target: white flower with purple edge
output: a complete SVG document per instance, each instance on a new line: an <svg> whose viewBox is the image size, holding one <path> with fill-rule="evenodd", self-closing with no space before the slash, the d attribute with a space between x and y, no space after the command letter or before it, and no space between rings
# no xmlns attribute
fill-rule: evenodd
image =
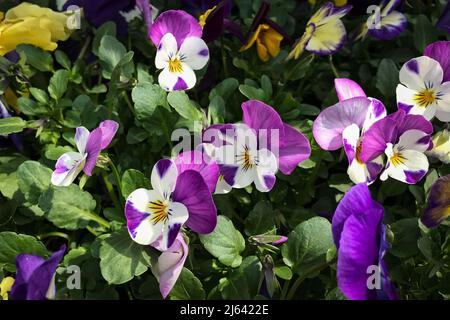
<svg viewBox="0 0 450 320"><path fill-rule="evenodd" d="M91 176L92 172L96 165L97 159L101 151L108 147L117 131L119 126L117 122L111 120L107 120L100 123L99 127L90 132L87 128L83 127L76 128L75 140L78 152L68 152L64 154L57 160L54 171L51 178L51 184L58 186L68 186L73 183L73 182L80 172L83 171L87 176Z"/></svg>

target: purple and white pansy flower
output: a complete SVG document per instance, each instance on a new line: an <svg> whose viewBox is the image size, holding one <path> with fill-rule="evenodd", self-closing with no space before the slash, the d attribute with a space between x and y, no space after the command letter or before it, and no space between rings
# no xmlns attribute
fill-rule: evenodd
<svg viewBox="0 0 450 320"><path fill-rule="evenodd" d="M409 114L416 114L423 115L426 119L430 120L436 117L441 121L446 122L450 121L450 81L444 82L444 72L440 63L434 59L427 56L423 56L409 60L404 64L400 71L400 83L397 87L397 102L398 108Z"/></svg>
<svg viewBox="0 0 450 320"><path fill-rule="evenodd" d="M193 88L196 82L196 76L194 70L199 70L205 67L209 59L209 51L208 47L202 38L202 28L196 19L185 12L180 10L171 10L163 13L157 18L150 31L150 38L157 48L157 53L155 59L156 68L162 70L158 78L159 84L165 91L186 90Z"/></svg>
<svg viewBox="0 0 450 320"><path fill-rule="evenodd" d="M407 19L405 15L400 12L395 10L402 2L402 0L383 0L379 6L379 10L375 10L375 12L368 18L367 23L367 33L372 36L378 39L383 40L390 40L398 36L406 29L407 25Z"/></svg>
<svg viewBox="0 0 450 320"><path fill-rule="evenodd" d="M362 161L367 162L372 160L384 153L387 157L385 168L380 178L384 180L390 177L408 184L414 184L421 180L427 173L429 165L425 152L432 147L431 135L433 132L433 125L421 115L408 115L402 109L378 121L365 133L365 137L362 143L360 157Z"/></svg>
<svg viewBox="0 0 450 320"><path fill-rule="evenodd" d="M378 100L374 98L367 98L362 88L355 82L349 79L343 78L339 78L335 80L335 86L339 101L337 104L327 108L321 112L314 122L313 127L313 134L320 147L325 150L335 150L344 147L349 163L347 172L351 180L355 183L361 183L365 182L369 184L375 180L382 168L383 164L383 160L382 156L373 159L369 162L362 161L360 157L362 140L365 139L365 132L376 122L386 116L386 111L384 105Z"/></svg>
<svg viewBox="0 0 450 320"><path fill-rule="evenodd" d="M219 134L213 139L205 140L205 136L212 136L204 133L202 148L216 160L220 168L220 176L216 189L216 193L225 193L234 188L244 188L254 183L258 191L267 192L273 188L278 170L287 175L292 173L298 164L310 156L311 150L308 139L296 129L282 121L278 113L270 106L258 100L251 100L242 104L243 114L243 123L231 125L213 126L205 131L213 130Z"/></svg>
<svg viewBox="0 0 450 320"><path fill-rule="evenodd" d="M110 120L102 121L99 126L91 132L86 127L79 127L76 129L75 140L78 152L68 152L64 154L57 160L54 171L51 178L51 184L58 186L69 186L74 181L78 174L82 171L88 176L92 176L92 172L96 165L97 159L101 151L107 148L117 132L119 125L117 122Z"/></svg>
<svg viewBox="0 0 450 320"><path fill-rule="evenodd" d="M157 162L152 171L151 178L152 190L141 188L134 191L128 196L125 207L125 213L129 232L133 240L142 245L150 245L159 240L159 248L164 251L171 247L180 231L181 227L185 225L197 233L206 234L213 231L217 222L217 211L211 195L211 181L217 180L219 170L216 163L212 162L197 168L185 168L175 161L170 159L162 159Z"/></svg>

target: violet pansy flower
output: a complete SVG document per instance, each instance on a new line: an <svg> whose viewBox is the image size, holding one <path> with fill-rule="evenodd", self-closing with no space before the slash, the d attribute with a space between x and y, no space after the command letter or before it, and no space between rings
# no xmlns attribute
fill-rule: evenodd
<svg viewBox="0 0 450 320"><path fill-rule="evenodd" d="M335 86L339 101L337 104L327 108L321 112L314 122L313 127L313 134L316 141L322 149L331 151L344 147L349 162L349 166L347 172L351 180L355 183L361 183L365 182L369 184L375 180L382 168L383 160L381 156L370 160L369 162L362 161L360 157L362 143L365 138L365 132L377 121L385 117L386 113L384 105L378 100L374 98L368 98L361 87L355 82L349 79L341 78L335 80Z"/></svg>
<svg viewBox="0 0 450 320"><path fill-rule="evenodd" d="M78 152L68 152L64 154L57 160L51 180L52 184L58 186L69 186L75 179L82 170L86 175L91 176L92 172L96 165L97 159L101 151L108 147L115 135L119 126L117 122L111 120L107 120L100 123L99 127L90 132L84 127L79 127L76 129L75 140Z"/></svg>
<svg viewBox="0 0 450 320"><path fill-rule="evenodd" d="M29 254L19 254L16 258L16 265L17 271L15 280L8 298L14 300L44 300L54 298L56 292L55 289L55 281L54 276L59 263L63 256L66 248L64 245L47 260L41 257Z"/></svg>
<svg viewBox="0 0 450 320"><path fill-rule="evenodd" d="M159 286L162 297L165 299L171 291L176 283L177 280L180 275L189 252L189 248L182 233L179 233L171 247L166 250L162 247L159 241L151 245L162 252L156 261L152 265L152 271L159 282Z"/></svg>
<svg viewBox="0 0 450 320"><path fill-rule="evenodd" d="M395 288L390 281L386 265L383 258L389 247L386 237L385 225L383 223L384 211L382 206L373 200L366 184L362 183L351 188L345 195L338 205L332 221L333 238L338 251L337 270L337 280L339 288L347 298L354 300L397 299ZM380 276L378 284L368 285L373 269L378 271Z"/></svg>
<svg viewBox="0 0 450 320"><path fill-rule="evenodd" d="M409 114L417 114L422 115L429 120L433 119L435 116L441 121L445 122L450 121L450 81L445 82L443 68L439 62L432 58L426 56L422 56L410 60L404 64L400 71L400 80L401 84L398 85L396 91L398 108Z"/></svg>
<svg viewBox="0 0 450 320"><path fill-rule="evenodd" d="M141 188L134 191L128 196L125 208L128 230L133 240L142 245L149 245L160 239L159 247L164 251L171 247L184 224L197 233L206 234L213 231L217 222L217 211L211 195L211 185L208 185L214 178L205 180L204 176L209 177L214 176L217 182L218 170L217 164L213 162L194 168L188 168L181 166L179 162L169 159L162 159L157 162L152 171L151 178L152 190Z"/></svg>
<svg viewBox="0 0 450 320"><path fill-rule="evenodd" d="M180 10L170 10L161 14L155 21L150 32L150 38L157 47L157 52L155 60L156 69L162 69L158 79L159 83L162 88L167 91L192 89L196 82L196 76L194 70L200 70L206 65L209 59L209 50L205 42L201 39L202 33L202 28L196 19L185 12Z"/></svg>
<svg viewBox="0 0 450 320"><path fill-rule="evenodd" d="M257 189L262 192L269 192L274 186L278 169L285 174L291 174L300 162L309 158L311 151L308 139L296 129L283 122L278 113L270 106L258 100L250 100L242 104L243 114L243 123L234 125L213 126L204 133L204 143L201 147L207 152L219 163L220 171L219 181L215 193L227 193L232 188L244 188L254 183ZM213 130L220 135L209 134L208 130ZM210 139L206 140L207 135Z"/></svg>
<svg viewBox="0 0 450 320"><path fill-rule="evenodd" d="M428 200L428 205L425 210L421 218L422 223L429 228L437 227L441 223L450 216L450 175L446 175L446 176L439 178L432 186L429 193Z"/></svg>
<svg viewBox="0 0 450 320"><path fill-rule="evenodd" d="M421 180L427 173L429 166L428 160L425 153L431 146L431 135L433 132L433 125L421 115L408 115L402 110L400 110L374 123L366 133L362 143L360 157L363 162L368 162L383 154L387 155L387 162L384 170L380 178L385 181L388 177L410 184L414 184Z"/></svg>

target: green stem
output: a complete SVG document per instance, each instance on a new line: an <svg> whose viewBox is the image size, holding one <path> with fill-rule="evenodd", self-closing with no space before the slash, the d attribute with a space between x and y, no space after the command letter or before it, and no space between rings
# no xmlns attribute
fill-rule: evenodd
<svg viewBox="0 0 450 320"><path fill-rule="evenodd" d="M109 229L111 227L109 222L96 214L92 212L86 212L85 214L89 220L97 222L100 225L104 227Z"/></svg>
<svg viewBox="0 0 450 320"><path fill-rule="evenodd" d="M114 191L113 185L109 182L106 173L103 173L102 175L105 186L112 201L116 209L120 211L122 207L121 206L116 195Z"/></svg>
<svg viewBox="0 0 450 320"><path fill-rule="evenodd" d="M166 123L165 120L165 119L160 110L158 110L158 113L160 117L161 121L161 126L163 130L167 137L168 143L170 147L171 152L172 152L173 146L170 133Z"/></svg>
<svg viewBox="0 0 450 320"><path fill-rule="evenodd" d="M225 78L227 78L229 77L229 73L227 64L225 52L224 47L223 40L221 37L221 49L222 63L223 65Z"/></svg>
<svg viewBox="0 0 450 320"><path fill-rule="evenodd" d="M329 55L329 59L330 65L334 74L334 75L336 78L340 78L339 74L333 62L333 60L332 55Z"/></svg>
<svg viewBox="0 0 450 320"><path fill-rule="evenodd" d="M119 198L121 206L122 207L124 206L122 193L121 182L121 178L117 168L111 159L109 159L109 164L114 176L117 188L119 194Z"/></svg>
<svg viewBox="0 0 450 320"><path fill-rule="evenodd" d="M124 99L129 109L133 115L135 117L136 117L136 113L134 108L128 96L127 92L123 91L125 92L122 92L122 96Z"/></svg>
<svg viewBox="0 0 450 320"><path fill-rule="evenodd" d="M89 45L91 41L91 36L88 36L79 54L77 58L77 60L82 59L85 55L89 47Z"/></svg>
<svg viewBox="0 0 450 320"><path fill-rule="evenodd" d="M280 298L280 300L285 300L286 298L286 297L288 290L290 282L290 280L286 280L283 286Z"/></svg>
<svg viewBox="0 0 450 320"><path fill-rule="evenodd" d="M39 235L36 237L40 240L42 240L49 237L58 237L63 238L69 241L70 241L69 236L67 234L60 232L48 232L50 233L41 234L43 235Z"/></svg>

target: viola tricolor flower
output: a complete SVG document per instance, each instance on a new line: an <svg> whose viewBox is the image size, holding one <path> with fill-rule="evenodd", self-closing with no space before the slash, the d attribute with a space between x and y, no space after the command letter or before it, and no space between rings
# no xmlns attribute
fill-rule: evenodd
<svg viewBox="0 0 450 320"><path fill-rule="evenodd" d="M273 187L276 180L275 175L279 169L283 174L291 174L300 162L309 158L311 151L308 139L296 129L283 122L278 113L270 106L258 100L250 100L242 104L243 114L243 124L227 125L220 127L214 127L207 129L204 138L202 148L218 162L220 169L220 177L216 193L225 193L229 191L228 185L234 188L245 188L254 182L257 189L262 192L269 192ZM219 137L215 134L209 134L208 130L212 130L219 133ZM224 189L219 189L221 182ZM206 141L205 136L211 138Z"/></svg>
<svg viewBox="0 0 450 320"><path fill-rule="evenodd" d="M78 174L82 171L88 176L92 176L92 172L96 165L97 159L101 151L108 147L117 131L119 126L117 122L111 120L107 120L100 123L99 127L90 132L84 127L79 127L76 129L75 140L78 152L68 152L64 154L57 160L51 180L52 184L58 186L69 186L74 181Z"/></svg>
<svg viewBox="0 0 450 320"><path fill-rule="evenodd" d="M438 159L442 162L446 164L450 164L450 132L446 129L443 130L435 134L432 141L433 147L433 148L425 153L428 155L434 157Z"/></svg>
<svg viewBox="0 0 450 320"><path fill-rule="evenodd" d="M388 271L383 258L390 245L386 240L386 228L383 223L384 213L383 207L372 199L370 192L366 184L362 183L351 188L344 196L338 205L332 220L332 232L338 255L337 266L337 280L339 288L347 298L354 300L390 299L397 299L395 289L389 278ZM378 288L375 282L373 289L368 286L371 266L379 271L380 281Z"/></svg>
<svg viewBox="0 0 450 320"><path fill-rule="evenodd" d="M313 15L307 23L305 32L297 42L292 50L286 59L298 59L305 50L318 55L329 55L338 51L344 44L347 38L347 35L345 27L341 19L343 17L351 10L352 6L348 5L336 8L331 2L327 2Z"/></svg>
<svg viewBox="0 0 450 320"><path fill-rule="evenodd" d="M397 87L397 102L398 108L403 110L409 114L417 114L422 115L429 120L433 119L435 116L441 121L445 122L450 121L450 81L444 82L444 74L443 69L439 62L432 58L426 56L422 56L410 60L404 64L400 71L400 83Z"/></svg>
<svg viewBox="0 0 450 320"><path fill-rule="evenodd" d="M149 245L159 240L159 247L164 251L171 247L184 224L197 233L206 234L213 231L217 222L217 212L211 194L218 177L219 169L215 162L194 163L195 167L191 166L190 157L182 154L177 160L163 159L157 162L152 171L151 178L152 190L141 188L134 191L128 196L125 208L128 230L133 240L142 245Z"/></svg>
<svg viewBox="0 0 450 320"><path fill-rule="evenodd" d="M166 250L161 245L159 241L155 242L152 246L163 252L153 264L152 262L152 272L158 280L160 285L160 292L164 299L166 298L173 288L182 270L188 255L189 248L182 233L179 233L171 247Z"/></svg>
<svg viewBox="0 0 450 320"><path fill-rule="evenodd" d="M450 175L446 175L446 176L439 178L433 185L430 190L428 198L428 205L423 214L421 218L422 223L429 228L432 228L437 226L450 216Z"/></svg>
<svg viewBox="0 0 450 320"><path fill-rule="evenodd" d="M64 244L60 249L60 250L56 252L47 260L41 257L29 254L19 254L16 258L16 268L17 270L16 277L9 296L10 300L40 300L53 299L56 292L54 276L59 263L64 255L66 248Z"/></svg>
<svg viewBox="0 0 450 320"><path fill-rule="evenodd" d="M361 145L361 152L360 157L362 161L366 162L370 161L383 154L387 155L387 162L384 170L381 176L381 180L385 180L390 177L408 184L414 184L421 180L427 173L429 166L428 160L424 152L431 147L431 138L430 136L433 132L433 125L421 115L407 115L402 109L374 123L366 132Z"/></svg>
<svg viewBox="0 0 450 320"><path fill-rule="evenodd" d="M379 11L377 10L368 18L366 23L363 26L360 33L356 39L363 38L368 34L380 40L390 40L400 35L407 27L407 20L405 15L395 9L401 4L402 0L383 0L379 6Z"/></svg>
<svg viewBox="0 0 450 320"><path fill-rule="evenodd" d="M383 160L381 155L367 162L362 161L360 157L362 140L365 139L365 132L377 121L386 116L386 111L382 102L374 98L367 98L362 88L355 82L349 79L341 78L335 80L335 86L339 101L337 104L327 108L321 112L314 122L313 127L313 134L316 141L322 149L331 151L344 147L349 163L347 174L354 183L361 183L365 182L369 184L375 181L383 166Z"/></svg>
<svg viewBox="0 0 450 320"><path fill-rule="evenodd" d="M270 56L274 58L280 53L281 42L285 39L289 42L291 42L290 37L283 31L281 27L267 17L270 6L267 2L263 2L252 24L247 41L240 50L241 52L250 49L256 42L256 47L258 56L262 61L266 62L269 60Z"/></svg>
<svg viewBox="0 0 450 320"><path fill-rule="evenodd" d="M201 39L202 33L202 28L196 19L185 12L180 10L170 10L161 14L155 21L150 32L150 38L157 47L157 52L155 60L156 69L163 69L158 78L159 83L163 89L167 91L192 89L196 82L196 76L194 70L200 70L206 65L209 59L209 50L205 42Z"/></svg>

